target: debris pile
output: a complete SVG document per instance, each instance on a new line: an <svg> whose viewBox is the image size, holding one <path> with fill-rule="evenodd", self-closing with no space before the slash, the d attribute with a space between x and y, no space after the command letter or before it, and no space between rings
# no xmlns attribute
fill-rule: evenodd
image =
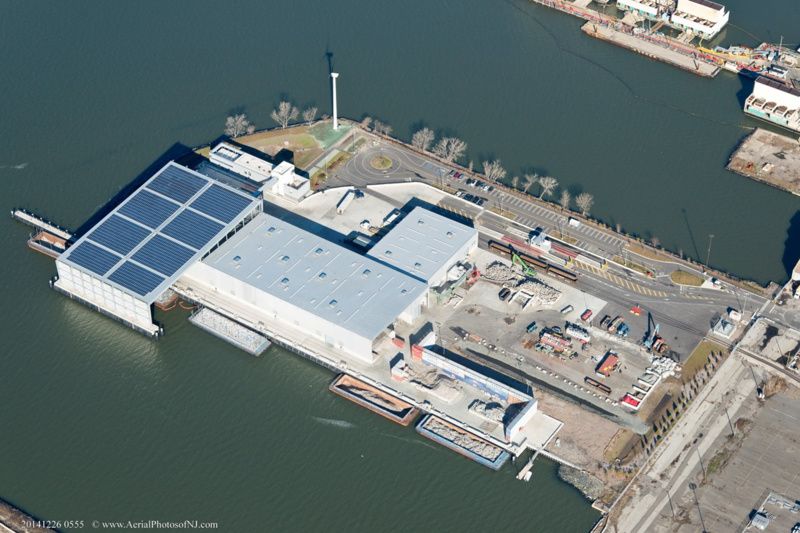
<svg viewBox="0 0 800 533"><path fill-rule="evenodd" d="M561 296L561 292L557 289L541 281L534 279L529 279L520 283L516 288L528 295L535 301L544 305L548 305L556 303Z"/></svg>
<svg viewBox="0 0 800 533"><path fill-rule="evenodd" d="M469 406L470 411L477 414L482 417L495 422L501 423L503 420L505 412L501 404L494 402L487 403L483 401L476 399Z"/></svg>
<svg viewBox="0 0 800 533"><path fill-rule="evenodd" d="M504 283L518 280L520 278L519 274L510 267L499 261L495 261L486 268L482 273L482 277L490 281Z"/></svg>

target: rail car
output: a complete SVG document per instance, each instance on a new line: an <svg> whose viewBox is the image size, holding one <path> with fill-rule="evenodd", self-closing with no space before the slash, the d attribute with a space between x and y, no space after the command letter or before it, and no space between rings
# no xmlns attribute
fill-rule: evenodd
<svg viewBox="0 0 800 533"><path fill-rule="evenodd" d="M488 246L490 250L505 257L510 257L515 254L531 267L537 268L542 271L553 275L563 281L567 281L573 283L577 281L577 275L571 271L552 264L540 258L515 249L509 245L492 240L490 240Z"/></svg>
<svg viewBox="0 0 800 533"><path fill-rule="evenodd" d="M594 387L603 392L610 395L612 391L612 389L606 385L590 377L586 376L584 379L584 382L589 385Z"/></svg>

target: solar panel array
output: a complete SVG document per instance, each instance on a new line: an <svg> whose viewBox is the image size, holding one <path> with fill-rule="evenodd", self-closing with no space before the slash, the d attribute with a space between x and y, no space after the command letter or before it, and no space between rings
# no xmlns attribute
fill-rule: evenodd
<svg viewBox="0 0 800 533"><path fill-rule="evenodd" d="M170 163L131 196L119 207L62 256L61 260L71 262L140 296L144 296L152 292L183 268L228 225L253 204L253 198L201 176L177 164Z"/></svg>

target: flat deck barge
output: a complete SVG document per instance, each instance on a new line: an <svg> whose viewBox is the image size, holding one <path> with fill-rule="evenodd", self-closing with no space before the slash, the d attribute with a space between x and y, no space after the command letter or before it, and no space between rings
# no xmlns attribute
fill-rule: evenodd
<svg viewBox="0 0 800 533"><path fill-rule="evenodd" d="M508 452L497 446L469 432L438 417L429 414L424 417L416 427L416 431L423 436L440 444L482 465L497 471L506 463L510 456Z"/></svg>
<svg viewBox="0 0 800 533"><path fill-rule="evenodd" d="M329 387L330 391L390 420L403 426L410 425L418 415L419 411L416 407L402 400L345 373L338 376Z"/></svg>

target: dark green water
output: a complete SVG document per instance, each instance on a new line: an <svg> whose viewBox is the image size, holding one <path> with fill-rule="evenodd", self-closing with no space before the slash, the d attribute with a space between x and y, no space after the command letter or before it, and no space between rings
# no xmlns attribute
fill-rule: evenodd
<svg viewBox="0 0 800 533"><path fill-rule="evenodd" d="M531 167L556 176L573 191L584 189L596 195L595 215L639 233L656 235L666 246L705 258L708 234L714 233L712 264L760 281L786 278L785 264L799 253L784 248L797 208L796 198L727 173L722 168L732 148L754 123L739 112L742 83L731 75L705 81L582 36L577 21L519 1L331 2L314 0L295 5L279 2L0 3L0 196L8 209L16 204L32 208L74 228L176 142L195 145L216 137L228 112L243 108L260 127L269 125L268 112L283 94L329 112L326 49L340 76L340 110L346 116L377 115L406 138L421 122L468 140L472 160L499 156L514 173ZM40 517L58 520L211 520L232 531L495 531L585 531L599 517L575 491L556 480L553 465L539 461L531 484L517 483L510 468L496 475L328 393L330 373L275 349L257 361L191 328L178 312L164 318L169 335L155 344L61 297L46 286L55 269L51 261L25 250L26 228L1 220L2 312L0 494ZM729 1L735 24L763 39L799 40L800 4L791 0ZM732 28L724 39L755 44L744 31Z"/></svg>

